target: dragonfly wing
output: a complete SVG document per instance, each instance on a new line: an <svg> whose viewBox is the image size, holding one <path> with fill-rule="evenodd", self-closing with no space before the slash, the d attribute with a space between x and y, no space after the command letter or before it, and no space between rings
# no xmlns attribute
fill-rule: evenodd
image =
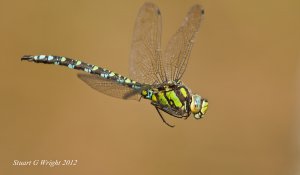
<svg viewBox="0 0 300 175"><path fill-rule="evenodd" d="M160 11L158 7L151 3L145 3L140 9L136 20L133 34L130 58L129 69L129 74L131 78L142 83L152 84L155 82L160 82L160 78L162 77L161 70L161 42L161 16Z"/></svg>
<svg viewBox="0 0 300 175"><path fill-rule="evenodd" d="M200 26L200 23L203 17L204 13L203 8L199 5L194 5L190 10L186 16L181 26L178 30L172 37L167 45L166 50L164 54L164 58L163 62L164 62L165 73L167 77L167 80L177 80L181 79L181 78L184 73L187 66L195 37L196 34Z"/></svg>
<svg viewBox="0 0 300 175"><path fill-rule="evenodd" d="M117 98L126 99L139 100L139 91L138 91L122 85L113 80L106 79L102 78L98 75L84 74L77 74L78 78L85 82L87 84L92 88L96 90L109 96L115 97Z"/></svg>

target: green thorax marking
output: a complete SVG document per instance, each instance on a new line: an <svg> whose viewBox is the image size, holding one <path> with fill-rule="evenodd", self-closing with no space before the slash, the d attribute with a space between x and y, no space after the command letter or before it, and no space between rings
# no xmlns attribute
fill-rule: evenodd
<svg viewBox="0 0 300 175"><path fill-rule="evenodd" d="M163 91L158 92L157 94L153 94L153 95L157 95L158 97L158 102L164 106L170 106L170 104L166 97L165 92Z"/></svg>
<svg viewBox="0 0 300 175"><path fill-rule="evenodd" d="M172 105L174 103L176 107L181 107L182 105L182 104L179 98L176 94L174 90L166 92L165 93L165 94L167 98L169 101L170 105Z"/></svg>
<svg viewBox="0 0 300 175"><path fill-rule="evenodd" d="M144 98L148 99L155 103L159 104L163 106L170 106L177 109L185 107L186 104L189 104L190 96L189 92L186 87L180 84L166 84L155 88L154 87L147 90L143 90L141 94Z"/></svg>

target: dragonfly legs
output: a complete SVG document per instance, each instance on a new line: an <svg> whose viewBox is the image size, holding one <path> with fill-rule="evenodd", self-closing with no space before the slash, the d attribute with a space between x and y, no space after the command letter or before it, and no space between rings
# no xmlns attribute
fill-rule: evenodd
<svg viewBox="0 0 300 175"><path fill-rule="evenodd" d="M157 111L159 114L159 115L164 123L170 127L174 127L176 125L172 125L167 122L163 117L160 112L158 107L155 107Z"/></svg>
<svg viewBox="0 0 300 175"><path fill-rule="evenodd" d="M140 96L139 100L137 101L141 101L141 100L143 96Z"/></svg>

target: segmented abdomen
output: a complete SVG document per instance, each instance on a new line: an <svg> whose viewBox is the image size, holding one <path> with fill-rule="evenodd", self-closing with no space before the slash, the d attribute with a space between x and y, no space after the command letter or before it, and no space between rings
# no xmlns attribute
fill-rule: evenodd
<svg viewBox="0 0 300 175"><path fill-rule="evenodd" d="M91 74L96 74L100 76L102 78L113 80L121 84L137 90L139 90L142 86L142 84L134 81L126 77L119 74L103 68L77 60L65 57L60 56L44 55L38 55L34 56L30 55L26 55L21 58L21 60L24 60L32 62L48 64L53 64L65 66L72 69L81 70Z"/></svg>

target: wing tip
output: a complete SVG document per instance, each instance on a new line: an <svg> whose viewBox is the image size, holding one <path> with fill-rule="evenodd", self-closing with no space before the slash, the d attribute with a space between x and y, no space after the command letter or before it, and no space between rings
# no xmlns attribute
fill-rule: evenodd
<svg viewBox="0 0 300 175"><path fill-rule="evenodd" d="M140 9L142 10L143 9L150 9L152 11L156 12L157 15L161 15L161 13L157 5L151 2L147 2L145 3L144 3Z"/></svg>
<svg viewBox="0 0 300 175"><path fill-rule="evenodd" d="M201 16L205 15L205 11L202 5L198 4L196 4L192 6L190 10L190 14L200 14L200 16Z"/></svg>

